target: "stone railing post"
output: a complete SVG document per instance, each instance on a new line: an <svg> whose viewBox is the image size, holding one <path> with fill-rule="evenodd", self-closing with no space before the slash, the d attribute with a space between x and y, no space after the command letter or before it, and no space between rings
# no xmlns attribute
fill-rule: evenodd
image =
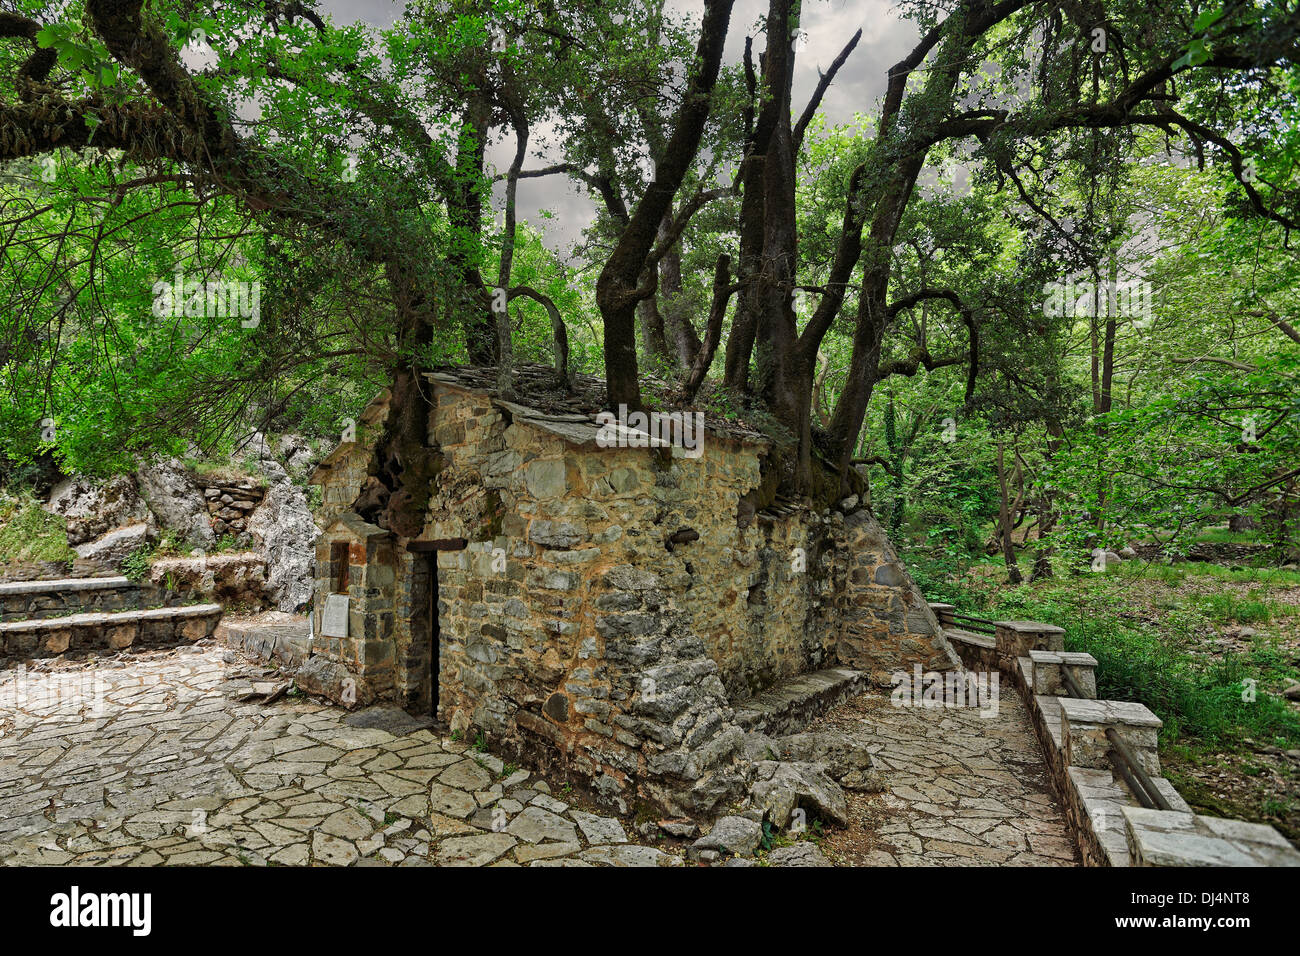
<svg viewBox="0 0 1300 956"><path fill-rule="evenodd" d="M930 602L929 606L931 610L936 616L941 626L945 629L953 629L956 627L953 615L956 609L955 605L939 602Z"/></svg>
<svg viewBox="0 0 1300 956"><path fill-rule="evenodd" d="M994 625L999 666L1007 670L1016 667L1019 658L1028 656L1030 650L1064 651L1064 629L1053 625L1038 622L1016 621L996 621Z"/></svg>
<svg viewBox="0 0 1300 956"><path fill-rule="evenodd" d="M1134 754L1144 770L1153 777L1161 774L1156 737L1163 722L1144 705L1134 702L1061 697L1060 701L1062 716L1062 751L1067 765L1095 769L1110 769L1107 756L1112 746L1104 733L1109 728L1114 728Z"/></svg>
<svg viewBox="0 0 1300 956"><path fill-rule="evenodd" d="M1091 654L1079 652L1051 651L1032 649L1027 654L1032 663L1032 684L1034 694L1042 696L1071 696L1061 675L1062 669L1068 667L1085 698L1095 699L1097 695L1095 672L1097 661Z"/></svg>

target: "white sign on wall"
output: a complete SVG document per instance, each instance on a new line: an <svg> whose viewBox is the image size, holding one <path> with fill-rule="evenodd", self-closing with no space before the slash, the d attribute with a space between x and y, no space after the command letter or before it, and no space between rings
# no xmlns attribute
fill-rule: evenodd
<svg viewBox="0 0 1300 956"><path fill-rule="evenodd" d="M327 637L344 638L348 636L349 606L349 596L341 594L330 594L326 598L322 616L322 622L321 635Z"/></svg>

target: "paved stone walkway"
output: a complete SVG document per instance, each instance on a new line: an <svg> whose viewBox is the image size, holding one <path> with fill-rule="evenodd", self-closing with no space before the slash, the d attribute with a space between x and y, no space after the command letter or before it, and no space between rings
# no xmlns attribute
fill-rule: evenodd
<svg viewBox="0 0 1300 956"><path fill-rule="evenodd" d="M1045 763L1026 710L1014 688L1002 681L996 716L982 717L976 708L895 707L886 694L868 694L845 703L822 718L817 724L868 732L875 740L869 745L886 784L881 794L849 793L850 828L830 833L822 847L834 862L857 865L952 866L1007 865L1048 866L1077 865L1078 861L1063 813L1050 788Z"/></svg>
<svg viewBox="0 0 1300 956"><path fill-rule="evenodd" d="M0 863L57 865L391 865L682 866L684 844L643 845L618 819L583 811L544 782L464 743L439 736L397 711L353 714L303 698L240 702L255 682L277 675L207 640L196 646L85 662L43 662L31 670L0 670ZM849 793L850 828L830 831L821 844L834 862L863 865L1069 865L1076 860L1023 707L1011 687L1002 688L998 717L983 720L974 709L894 708L886 697L870 693L839 706L819 721L867 733L888 789L882 794Z"/></svg>
<svg viewBox="0 0 1300 956"><path fill-rule="evenodd" d="M10 865L265 865L682 865L679 854L635 843L618 820L582 811L528 773L398 716L383 727L356 726L375 714L354 715L304 699L282 698L270 704L237 701L262 671L233 652L205 642L194 647L77 664L43 664L38 671L0 670L0 861Z"/></svg>

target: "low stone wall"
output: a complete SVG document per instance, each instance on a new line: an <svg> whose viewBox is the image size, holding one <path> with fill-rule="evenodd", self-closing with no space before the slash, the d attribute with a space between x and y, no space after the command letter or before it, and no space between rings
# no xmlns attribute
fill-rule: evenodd
<svg viewBox="0 0 1300 956"><path fill-rule="evenodd" d="M1156 734L1162 722L1144 706L1133 702L1096 700L1095 661L1090 655L1031 647L1009 668L1003 667L1027 705L1052 781L1084 863L1093 866L1231 865L1300 866L1300 854L1271 826L1196 815L1170 782L1160 776ZM950 634L950 640L964 660L985 664L992 658L1002 662L1008 649L1017 643L1058 642L1058 628L1026 622L998 622L998 635L992 643L980 635ZM1104 733L1112 727L1128 746L1172 810L1145 809L1120 776L1113 771L1107 756L1111 746ZM1060 696L1065 690L1061 672L1068 668L1085 697Z"/></svg>
<svg viewBox="0 0 1300 956"><path fill-rule="evenodd" d="M80 612L101 612L143 608L161 602L159 593L150 588L144 588L124 576L100 578L72 578L0 583L0 622L39 618L58 617Z"/></svg>
<svg viewBox="0 0 1300 956"><path fill-rule="evenodd" d="M167 647L191 643L212 636L220 620L222 609L218 604L100 613L75 614L67 617L19 621L0 624L0 664L7 666L25 660L69 654L75 656L144 648Z"/></svg>
<svg viewBox="0 0 1300 956"><path fill-rule="evenodd" d="M248 520L265 496L265 488L254 478L219 480L208 479L204 482L203 493L209 515L212 531L219 537L224 535L245 536L248 530Z"/></svg>
<svg viewBox="0 0 1300 956"><path fill-rule="evenodd" d="M735 709L734 721L746 731L757 731L772 738L797 732L808 725L815 717L864 692L869 683L864 673L844 668L832 668L805 674L776 688L763 692Z"/></svg>
<svg viewBox="0 0 1300 956"><path fill-rule="evenodd" d="M986 635L959 629L948 629L946 633L948 641L966 669L971 671L990 672L999 669L996 643L993 635Z"/></svg>
<svg viewBox="0 0 1300 956"><path fill-rule="evenodd" d="M93 558L78 558L72 561L54 562L30 562L6 566L0 569L0 583L37 581L54 579L120 577L120 572L108 564Z"/></svg>
<svg viewBox="0 0 1300 956"><path fill-rule="evenodd" d="M1034 693L1034 662L1028 657L1020 661L1010 676L1028 707L1035 732L1042 749L1054 789L1062 803L1073 838L1085 864L1093 866L1129 866L1131 861L1121 808L1125 806L1140 806L1139 801L1109 768L1076 767L1069 764L1066 751L1061 700L1058 696ZM1176 808L1188 809L1184 800L1166 779L1156 776L1155 781L1163 796Z"/></svg>
<svg viewBox="0 0 1300 956"><path fill-rule="evenodd" d="M1233 542L1198 542L1191 545L1186 555L1172 555L1156 544L1144 544L1134 545L1133 549L1139 558L1148 561L1155 561L1170 557L1176 560L1183 560L1221 564L1244 564L1266 557L1270 550L1270 545Z"/></svg>
<svg viewBox="0 0 1300 956"><path fill-rule="evenodd" d="M289 669L296 669L304 665L313 652L308 623L305 617L293 617L284 621L259 621L223 622L216 628L215 635L219 641L240 650L253 657L267 661L276 660Z"/></svg>

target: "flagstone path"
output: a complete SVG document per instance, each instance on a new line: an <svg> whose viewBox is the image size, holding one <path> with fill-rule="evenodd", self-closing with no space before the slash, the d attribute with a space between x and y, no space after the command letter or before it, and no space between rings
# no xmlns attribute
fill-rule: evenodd
<svg viewBox="0 0 1300 956"><path fill-rule="evenodd" d="M582 811L524 770L398 717L387 717L388 729L352 725L364 717L304 699L282 698L268 705L234 700L248 689L249 661L207 642L193 647L37 670L0 670L0 862L10 865L431 865L634 866L682 865L681 856L632 841L619 820Z"/></svg>
<svg viewBox="0 0 1300 956"><path fill-rule="evenodd" d="M1019 695L1009 683L1002 680L995 713L972 707L945 709L893 705L887 693L867 694L849 701L822 717L815 726L840 726L848 730L867 728L875 740L869 747L885 782L883 794L849 793L850 827L830 832L822 846L834 863L887 866L1066 866L1079 864L1064 815L1051 789L1044 758Z"/></svg>
<svg viewBox="0 0 1300 956"><path fill-rule="evenodd" d="M395 710L352 713L305 698L282 697L270 703L244 700L254 682L277 677L235 652L205 640L196 646L79 662L55 661L0 672L0 863L8 865L262 865L683 866L685 845L669 839L651 846L618 819L587 811L543 781L465 743L442 737ZM1023 707L1012 688L1004 687L997 718L982 719L977 711L892 707L887 697L872 693L847 701L819 721L868 731L887 786L884 794L849 793L850 828L828 832L820 844L834 863L865 865L1070 865L1076 860Z"/></svg>

